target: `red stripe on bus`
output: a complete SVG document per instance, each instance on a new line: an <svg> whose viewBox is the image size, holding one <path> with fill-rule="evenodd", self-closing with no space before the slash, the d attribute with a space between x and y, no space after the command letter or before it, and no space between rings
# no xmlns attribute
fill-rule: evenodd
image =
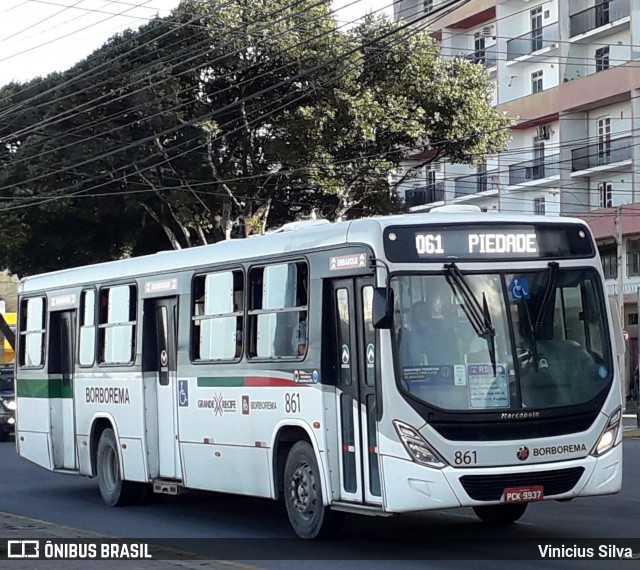
<svg viewBox="0 0 640 570"><path fill-rule="evenodd" d="M281 378L269 377L245 377L245 386L257 387L258 386L299 386L299 385L292 381L294 380L289 380Z"/></svg>

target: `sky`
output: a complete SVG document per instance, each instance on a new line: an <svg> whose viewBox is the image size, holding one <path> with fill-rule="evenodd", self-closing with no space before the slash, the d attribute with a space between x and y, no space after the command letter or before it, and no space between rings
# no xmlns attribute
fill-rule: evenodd
<svg viewBox="0 0 640 570"><path fill-rule="evenodd" d="M135 29L157 14L162 17L169 15L170 11L178 5L179 0L0 0L0 86L13 81L22 82L57 71L62 71L69 68L105 43L107 39L127 28ZM339 22L351 22L368 12L385 9L390 16L391 0L334 0L332 7Z"/></svg>

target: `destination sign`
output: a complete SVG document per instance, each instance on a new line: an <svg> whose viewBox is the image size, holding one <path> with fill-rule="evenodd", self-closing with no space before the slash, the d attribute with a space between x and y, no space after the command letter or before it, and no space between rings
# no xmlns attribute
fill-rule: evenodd
<svg viewBox="0 0 640 570"><path fill-rule="evenodd" d="M487 224L457 225L453 224L445 226L406 226L390 227L385 230L385 249L388 259L395 262L443 261L459 259L476 260L516 259L527 260L551 258L585 258L594 256L594 246L587 229L583 226L572 224Z"/></svg>

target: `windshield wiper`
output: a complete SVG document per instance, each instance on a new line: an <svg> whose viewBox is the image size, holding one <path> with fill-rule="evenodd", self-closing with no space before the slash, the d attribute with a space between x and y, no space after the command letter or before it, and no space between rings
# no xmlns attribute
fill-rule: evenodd
<svg viewBox="0 0 640 570"><path fill-rule="evenodd" d="M538 307L538 312L536 320L533 326L532 332L538 332L543 325L549 308L551 297L554 293L556 280L559 266L558 262L549 262L548 266L549 268L548 277L543 296Z"/></svg>
<svg viewBox="0 0 640 570"><path fill-rule="evenodd" d="M494 375L496 375L495 332L485 294L483 293L483 302L481 306L477 298L463 275L454 262L444 266L447 272L446 278L447 282L457 297L463 299L462 307L465 314L477 335L486 340Z"/></svg>

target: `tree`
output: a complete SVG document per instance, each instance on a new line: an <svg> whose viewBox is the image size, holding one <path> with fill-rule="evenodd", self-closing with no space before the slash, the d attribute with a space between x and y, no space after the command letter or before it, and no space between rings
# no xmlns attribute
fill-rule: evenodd
<svg viewBox="0 0 640 570"><path fill-rule="evenodd" d="M307 183L333 196L335 207L330 218L341 219L357 208L357 214L362 213L362 207L386 211L397 208L397 202L388 196L397 196L396 187L412 174L411 170L391 185L388 175L413 157L422 156L422 160L414 161L413 171L441 158L460 163L479 163L488 155L503 149L506 145L512 120L491 107L491 88L483 67L460 58L443 60L434 42L426 32L398 34L399 26L384 20L371 18L350 34L350 42L359 48L344 60L345 72L336 88L324 92L324 97L298 110L298 130L307 154Z"/></svg>

